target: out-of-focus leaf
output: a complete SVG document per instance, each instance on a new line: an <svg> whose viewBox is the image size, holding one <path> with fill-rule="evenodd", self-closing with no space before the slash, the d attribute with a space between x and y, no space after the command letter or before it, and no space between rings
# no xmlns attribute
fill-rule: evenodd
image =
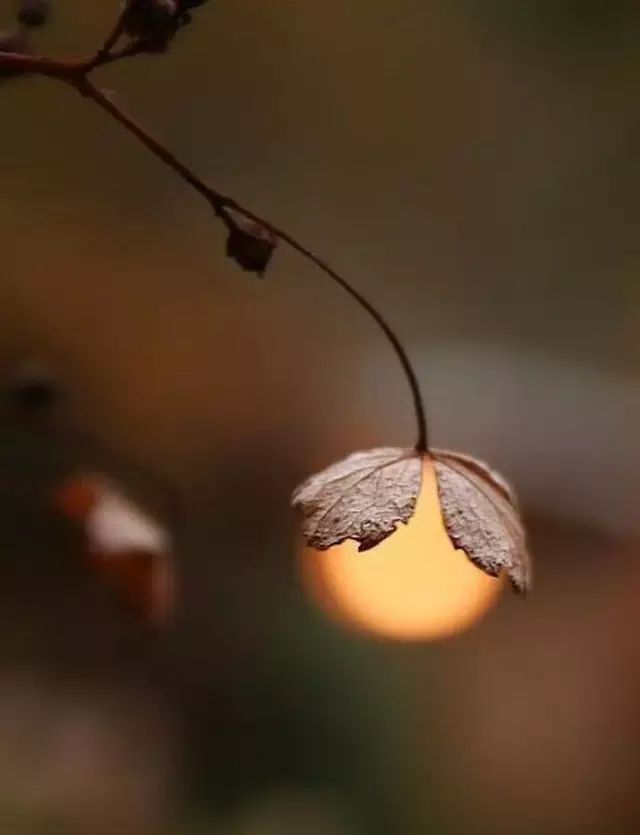
<svg viewBox="0 0 640 835"><path fill-rule="evenodd" d="M99 476L81 475L70 479L60 487L54 498L56 506L69 518L81 524L86 538L89 562L97 575L111 587L123 603L148 623L161 626L166 624L174 608L175 590L171 539L166 529L128 498L115 486Z"/></svg>

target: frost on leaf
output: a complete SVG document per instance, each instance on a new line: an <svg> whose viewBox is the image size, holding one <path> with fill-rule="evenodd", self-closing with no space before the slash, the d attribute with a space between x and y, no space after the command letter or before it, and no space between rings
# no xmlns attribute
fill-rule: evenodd
<svg viewBox="0 0 640 835"><path fill-rule="evenodd" d="M464 550L470 560L489 575L498 577L504 570L517 591L524 594L530 589L530 557L528 553L525 534L515 497L509 485L483 463L471 457L454 452L433 450L431 456L434 462L443 519L449 536L455 547Z"/></svg>
<svg viewBox="0 0 640 835"><path fill-rule="evenodd" d="M110 587L121 602L146 622L155 625L165 625L172 612L175 598L171 539L166 529L128 498L117 486L98 476L80 475L71 478L61 486L54 498L56 506L70 519L81 525L86 543L88 561L95 574Z"/></svg>
<svg viewBox="0 0 640 835"><path fill-rule="evenodd" d="M376 546L395 531L399 523L407 523L414 513L422 481L422 458L412 449L381 448L354 454L311 477L293 492L292 503L302 514L302 532L309 546L323 551L348 539L359 542L359 551L366 551Z"/></svg>

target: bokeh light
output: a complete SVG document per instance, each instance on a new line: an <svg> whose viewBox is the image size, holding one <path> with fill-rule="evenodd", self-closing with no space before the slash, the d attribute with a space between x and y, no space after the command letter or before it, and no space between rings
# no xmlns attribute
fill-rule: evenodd
<svg viewBox="0 0 640 835"><path fill-rule="evenodd" d="M403 525L390 537L373 550L360 555L354 542L346 542L325 552L304 549L300 561L302 581L310 596L331 616L350 626L391 639L409 641L439 639L461 632L477 621L495 601L503 585L502 580L489 577L473 565L462 551L456 550L448 539L441 516L434 470L430 462L424 462L423 485L416 512L408 525Z"/></svg>

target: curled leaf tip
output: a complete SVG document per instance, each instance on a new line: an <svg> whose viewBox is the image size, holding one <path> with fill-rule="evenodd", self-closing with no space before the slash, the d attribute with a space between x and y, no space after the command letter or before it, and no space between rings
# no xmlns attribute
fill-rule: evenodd
<svg viewBox="0 0 640 835"><path fill-rule="evenodd" d="M462 549L471 561L488 575L498 577L505 571L516 593L525 595L531 590L531 561L527 546L525 533L514 492L506 481L481 461L457 452L433 450L431 454L434 463L443 520L449 537L456 548Z"/></svg>
<svg viewBox="0 0 640 835"><path fill-rule="evenodd" d="M412 450L397 448L379 448L354 454L311 477L295 490L292 497L292 504L302 515L302 533L308 545L319 550L325 550L349 539L358 543L358 550L363 552L373 548L393 533L401 522L406 524L414 514L422 480L422 458Z"/></svg>

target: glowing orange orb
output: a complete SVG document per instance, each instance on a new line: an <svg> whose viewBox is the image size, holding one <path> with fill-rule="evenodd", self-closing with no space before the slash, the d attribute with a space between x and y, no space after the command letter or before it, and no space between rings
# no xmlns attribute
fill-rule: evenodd
<svg viewBox="0 0 640 835"><path fill-rule="evenodd" d="M346 542L325 552L304 549L300 562L302 581L312 598L327 612L344 623L378 635L397 640L430 640L449 636L467 628L479 619L495 601L503 585L501 580L489 577L473 565L463 552L455 549L447 536L441 516L434 470L430 462L424 461L423 484L416 511L408 525L401 525L393 535L371 551L358 553L356 543Z"/></svg>

